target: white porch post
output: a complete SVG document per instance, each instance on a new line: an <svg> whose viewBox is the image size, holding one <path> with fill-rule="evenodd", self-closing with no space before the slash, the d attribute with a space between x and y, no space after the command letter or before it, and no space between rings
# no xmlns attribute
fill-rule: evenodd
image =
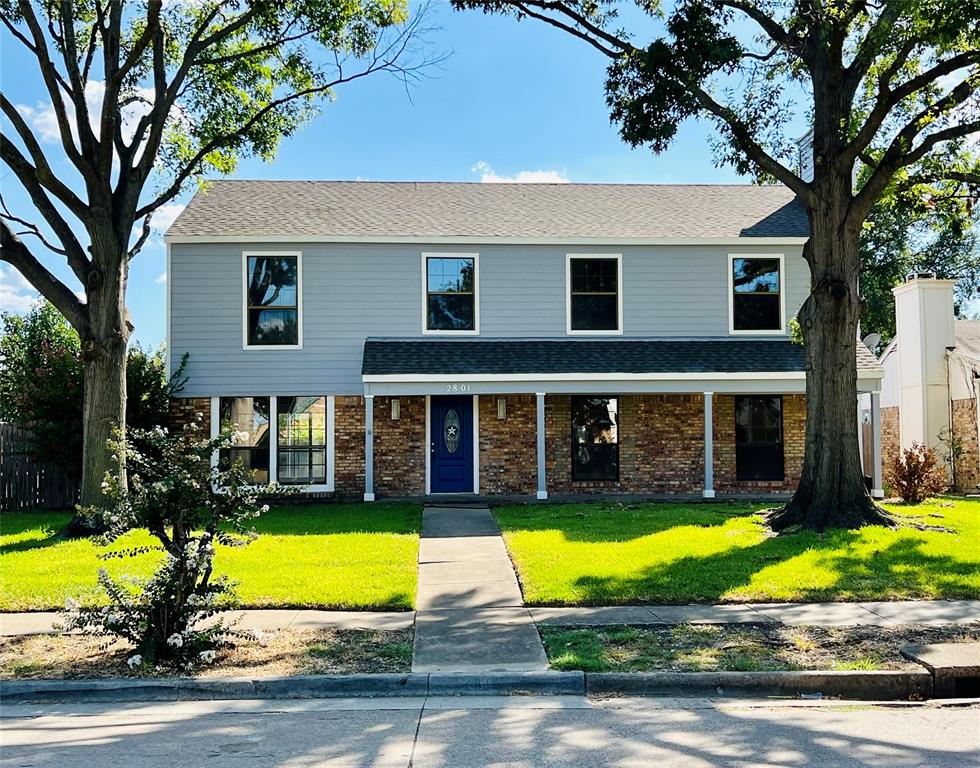
<svg viewBox="0 0 980 768"><path fill-rule="evenodd" d="M269 433L270 437L269 442L269 484L276 484L278 480L278 405L276 396L271 396L269 417L270 429Z"/></svg>
<svg viewBox="0 0 980 768"><path fill-rule="evenodd" d="M364 501L369 502L374 501L375 497L373 485L373 465L374 461L373 450L373 423L374 419L373 408L374 395L365 395L365 484Z"/></svg>
<svg viewBox="0 0 980 768"><path fill-rule="evenodd" d="M545 441L545 393L536 393L536 442L537 464L537 499L544 500L548 499L546 474Z"/></svg>
<svg viewBox="0 0 980 768"><path fill-rule="evenodd" d="M703 392L704 402L704 478L703 497L707 499L714 498L715 494L713 486L713 392Z"/></svg>
<svg viewBox="0 0 980 768"><path fill-rule="evenodd" d="M880 392L871 392L872 458L872 497L879 499L884 498L883 481L882 475L883 463L881 437Z"/></svg>

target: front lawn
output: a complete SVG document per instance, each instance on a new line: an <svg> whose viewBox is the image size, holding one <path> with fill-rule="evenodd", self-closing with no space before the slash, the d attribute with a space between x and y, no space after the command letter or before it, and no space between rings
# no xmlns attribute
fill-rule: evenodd
<svg viewBox="0 0 980 768"><path fill-rule="evenodd" d="M272 510L254 522L260 538L242 549L219 545L216 557L216 573L226 574L239 583L238 593L244 607L290 607L352 609L412 609L416 595L417 559L421 512L420 505L378 503L283 507ZM104 567L112 574L148 575L158 555L102 560L97 557L106 551L87 540L63 540L57 535L71 516L66 513L14 513L0 518L0 611L50 610L63 608L67 597L89 597L94 591L98 567ZM147 533L131 532L113 544L108 551L153 543Z"/></svg>
<svg viewBox="0 0 980 768"><path fill-rule="evenodd" d="M919 598L980 598L980 500L942 498L915 506L888 506L891 511L908 520L953 530L949 533L902 527L896 531L874 526L855 531L834 530L826 534L803 533L772 538L761 522L762 505L732 504L623 504L608 502L503 507L494 510L519 576L527 605L592 605L709 602L880 600Z"/></svg>

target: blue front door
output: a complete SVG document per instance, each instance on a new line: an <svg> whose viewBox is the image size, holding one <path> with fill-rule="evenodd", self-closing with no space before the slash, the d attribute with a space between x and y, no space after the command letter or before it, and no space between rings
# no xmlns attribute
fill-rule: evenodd
<svg viewBox="0 0 980 768"><path fill-rule="evenodd" d="M432 493L473 493L473 397L444 396L431 398L430 419L430 487Z"/></svg>

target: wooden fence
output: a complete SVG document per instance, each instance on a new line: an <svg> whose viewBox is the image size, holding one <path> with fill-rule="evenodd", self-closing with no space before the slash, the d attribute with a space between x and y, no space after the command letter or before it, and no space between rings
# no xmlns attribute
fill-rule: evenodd
<svg viewBox="0 0 980 768"><path fill-rule="evenodd" d="M78 501L79 483L58 467L50 464L38 462L29 452L30 432L10 424L0 422L0 513L36 509L71 509Z"/></svg>

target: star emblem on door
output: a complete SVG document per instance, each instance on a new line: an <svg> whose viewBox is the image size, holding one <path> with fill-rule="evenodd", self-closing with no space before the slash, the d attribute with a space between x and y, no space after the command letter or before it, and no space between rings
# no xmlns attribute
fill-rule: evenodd
<svg viewBox="0 0 980 768"><path fill-rule="evenodd" d="M460 422L457 412L451 408L446 412L444 420L444 438L446 449L450 454L455 453L459 445Z"/></svg>

